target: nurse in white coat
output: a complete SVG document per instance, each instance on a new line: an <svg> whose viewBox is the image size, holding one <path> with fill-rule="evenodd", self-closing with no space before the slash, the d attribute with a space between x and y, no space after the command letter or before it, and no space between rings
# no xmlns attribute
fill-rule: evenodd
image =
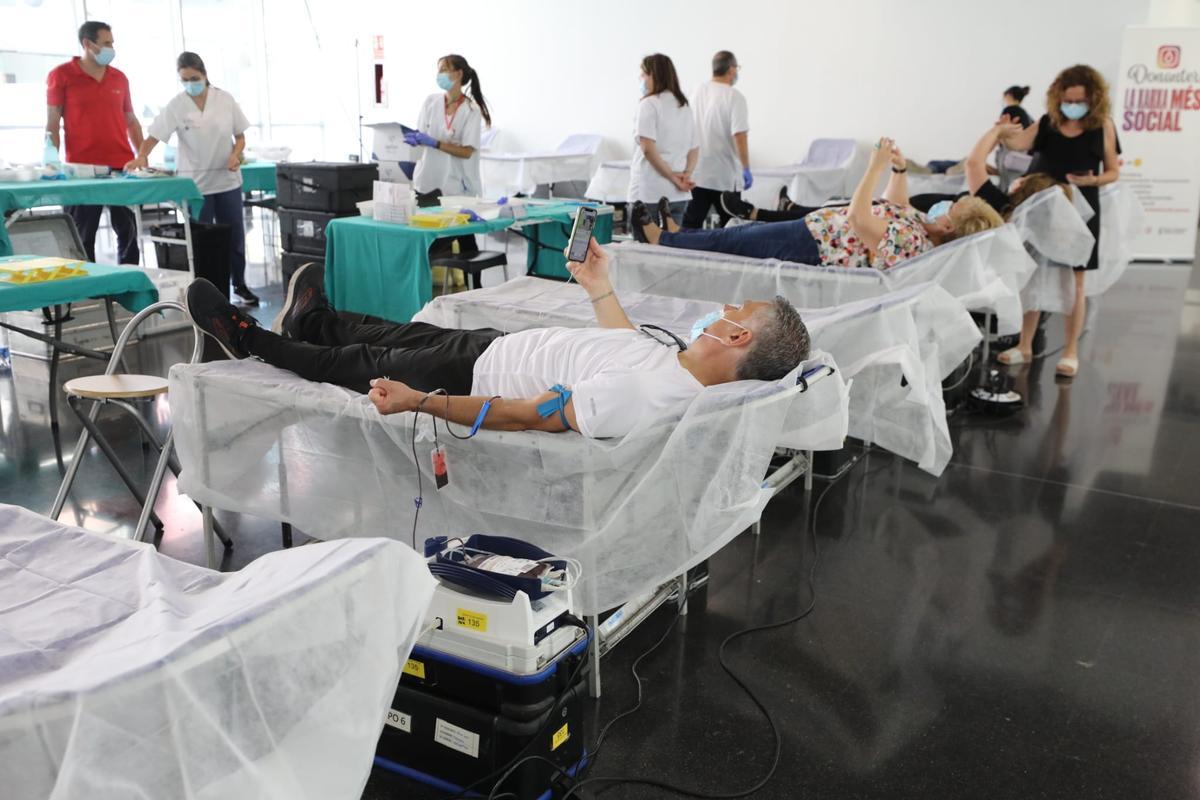
<svg viewBox="0 0 1200 800"><path fill-rule="evenodd" d="M753 179L749 166L748 132L749 125L746 99L735 87L740 69L734 53L720 50L712 59L712 79L702 84L692 96L700 145L700 156L693 177L695 183L682 225L686 228L702 228L711 208L717 209L722 228L731 216L721 205L721 194L729 192L738 193L751 187Z"/></svg>
<svg viewBox="0 0 1200 800"><path fill-rule="evenodd" d="M676 222L680 221L695 184L691 177L700 151L694 119L686 97L681 91L676 71L670 58L662 54L653 54L643 59L641 66L642 98L639 102L635 123L635 143L631 165L630 185L628 199L631 204L639 202L651 206L659 203L659 215L668 210Z"/></svg>
<svg viewBox="0 0 1200 800"><path fill-rule="evenodd" d="M411 146L422 148L413 175L413 182L419 205L435 205L439 195L458 195L481 196L482 188L479 155L482 125L491 125L491 117L480 87L478 74L462 56L452 54L439 59L437 84L444 92L430 95L422 105L416 131L405 135L405 142ZM463 92L465 86L470 96Z"/></svg>
<svg viewBox="0 0 1200 800"><path fill-rule="evenodd" d="M245 284L245 241L242 188L241 161L249 121L231 94L210 85L203 60L193 52L182 52L177 60L177 69L184 91L172 98L151 124L137 156L124 167L126 171L146 167L149 154L159 142L178 136L177 174L193 179L204 198L200 216L202 222L229 225L231 230L230 277L233 291L246 305L258 305L259 299Z"/></svg>

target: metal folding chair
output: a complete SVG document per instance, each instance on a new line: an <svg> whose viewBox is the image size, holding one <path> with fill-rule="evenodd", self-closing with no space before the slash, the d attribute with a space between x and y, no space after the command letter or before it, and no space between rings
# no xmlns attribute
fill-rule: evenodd
<svg viewBox="0 0 1200 800"><path fill-rule="evenodd" d="M137 313L124 328L117 341L103 375L86 376L67 381L64 388L70 406L84 428L75 447L73 458L61 484L49 515L53 520L58 518L75 479L89 441L93 439L141 506L140 516L131 538L141 542L147 523L151 521L160 533L164 526L153 510L168 466L178 478L179 466L173 452L173 428L168 431L165 441L160 441L155 431L131 401L155 397L168 393L169 384L165 377L116 373L126 344L140 323L154 313L171 310L186 314L186 310L179 302L157 302ZM144 495L96 424L100 408L106 405L113 406L127 413L135 420L143 434L159 453L148 490ZM190 363L198 363L203 352L203 335L193 326L194 343ZM212 529L227 550L232 549L232 541L220 527L214 524ZM207 518L212 512L196 502L195 504ZM83 408L85 401L91 401L91 408L85 413ZM212 549L210 541L207 549L211 559Z"/></svg>

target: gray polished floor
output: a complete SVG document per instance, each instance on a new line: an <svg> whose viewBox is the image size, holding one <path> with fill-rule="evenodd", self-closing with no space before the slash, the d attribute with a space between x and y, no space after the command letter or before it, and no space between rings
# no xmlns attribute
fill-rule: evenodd
<svg viewBox="0 0 1200 800"><path fill-rule="evenodd" d="M1014 418L999 419L962 411L951 418L955 459L939 480L879 450L867 453L845 477L806 496L798 484L768 506L760 538L744 534L712 560L706 603L696 603L642 668L646 699L640 711L614 727L589 776L641 776L717 793L750 787L771 767L772 729L717 663L717 647L728 634L748 626L790 617L812 600L806 577L819 547L813 614L792 626L745 637L729 647L729 662L767 703L783 741L778 770L756 798L1200 798L1200 435L1200 275L1189 265L1134 265L1105 298L1083 346L1080 375L1068 385L1054 381L1052 357L1014 373L1029 406ZM45 375L26 363L16 379L0 378L0 501L47 510L61 475L45 412ZM100 532L129 529L137 506L98 454L91 450L64 519ZM592 732L634 701L630 664L673 620L664 609L618 647L605 664L605 697L589 706ZM198 512L169 485L157 508L165 523L159 548L174 557L203 564ZM223 513L237 544L223 566L232 570L281 545L277 524ZM161 369L187 347L182 334L144 340L133 353L142 370ZM419 798L444 796L377 769L367 785L366 798ZM258 263L250 271L251 285L267 284L260 316L269 320L279 303L278 271ZM138 464L141 446L133 428L114 416L104 424L124 458ZM620 784L606 797L641 798L668 796L661 790ZM64 406L62 440L69 449L78 431ZM1049 321L1050 349L1061 343L1061 320ZM162 402L153 411L165 423L169 408Z"/></svg>

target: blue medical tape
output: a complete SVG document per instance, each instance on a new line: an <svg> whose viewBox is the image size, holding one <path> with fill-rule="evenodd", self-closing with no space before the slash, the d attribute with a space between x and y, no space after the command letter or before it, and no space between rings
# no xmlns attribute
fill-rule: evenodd
<svg viewBox="0 0 1200 800"><path fill-rule="evenodd" d="M548 418L557 412L565 429L573 431L564 413L565 406L572 396L572 392L560 384L556 384L548 390L556 393L556 396L538 405L537 412L542 419Z"/></svg>
<svg viewBox="0 0 1200 800"><path fill-rule="evenodd" d="M493 400L498 399L494 397L487 400L482 406L471 428L467 438L472 437L477 434L483 423L490 409Z"/></svg>

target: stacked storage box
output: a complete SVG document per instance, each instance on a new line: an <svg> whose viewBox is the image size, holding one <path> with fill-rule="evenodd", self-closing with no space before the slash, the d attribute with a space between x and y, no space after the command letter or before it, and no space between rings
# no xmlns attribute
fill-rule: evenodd
<svg viewBox="0 0 1200 800"><path fill-rule="evenodd" d="M371 199L373 184L378 178L378 165L370 163L286 162L277 164L277 192L276 199L282 249L282 268L285 285L299 266L309 262L324 263L326 245L325 230L331 219L358 214L356 203Z"/></svg>

